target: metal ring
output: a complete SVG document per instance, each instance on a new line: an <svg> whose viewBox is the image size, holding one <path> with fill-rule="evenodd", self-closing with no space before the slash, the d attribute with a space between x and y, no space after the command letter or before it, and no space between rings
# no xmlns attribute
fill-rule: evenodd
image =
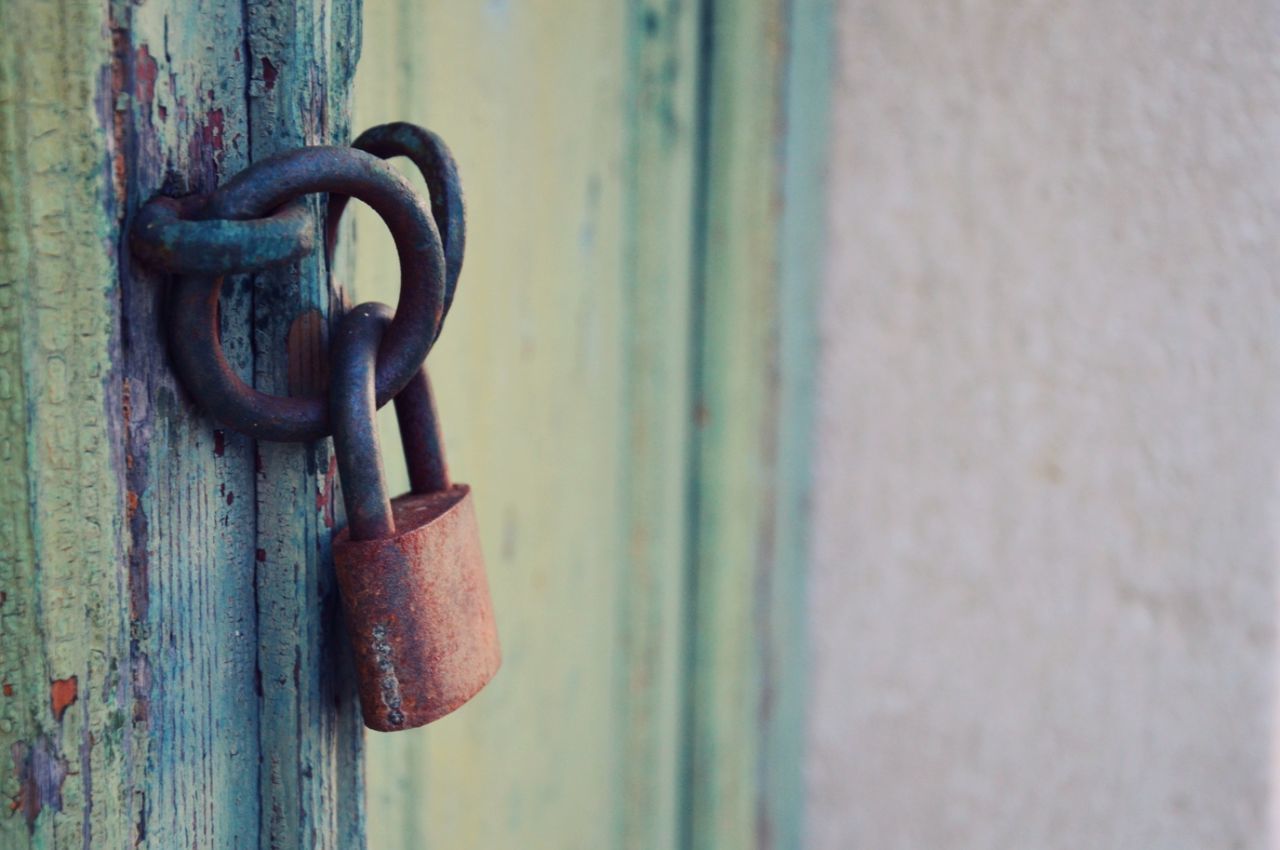
<svg viewBox="0 0 1280 850"><path fill-rule="evenodd" d="M437 339L452 304L465 253L465 204L456 162L449 148L439 136L426 128L406 122L394 122L369 128L352 142L352 146L385 160L402 156L412 160L427 184L432 214L441 235L445 260L445 295L441 323L436 330ZM331 260L340 221L348 200L347 196L332 194L330 198L326 230L326 256Z"/></svg>
<svg viewBox="0 0 1280 850"><path fill-rule="evenodd" d="M388 493L375 418L376 409L373 390L374 360L380 341L393 316L389 306L368 301L353 308L342 317L334 333L330 359L330 408L334 429L334 451L338 464L351 540L390 538L396 533L394 512ZM425 363L394 400L410 480L411 494L438 493L452 489L443 450L438 416Z"/></svg>
<svg viewBox="0 0 1280 850"><path fill-rule="evenodd" d="M202 195L178 199L159 196L146 203L139 211L130 232L130 244L134 253L148 264L173 273L215 275L252 271L292 261L312 252L315 245L315 221L305 204L300 201L289 203L267 217L238 221L192 221L193 213L207 200Z"/></svg>
<svg viewBox="0 0 1280 850"><path fill-rule="evenodd" d="M342 316L332 339L329 405L334 428L334 452L337 460L351 540L392 538L397 532L383 467L375 416L377 408L374 389L376 355L391 315L390 309L382 304L368 301L355 307Z"/></svg>
<svg viewBox="0 0 1280 850"><path fill-rule="evenodd" d="M401 289L397 309L380 345L376 383L377 405L385 404L411 379L432 346L444 310L445 264L439 233L430 211L408 182L380 159L362 151L340 147L307 147L254 163L214 192L195 216L199 219L255 220L288 202L308 193L329 192L356 197L370 205L383 219L395 239L401 272ZM255 390L238 377L227 361L219 338L218 311L221 277L180 276L173 287L169 309L173 363L185 386L205 409L226 425L260 439L287 441L318 439L332 432L325 399L275 396Z"/></svg>

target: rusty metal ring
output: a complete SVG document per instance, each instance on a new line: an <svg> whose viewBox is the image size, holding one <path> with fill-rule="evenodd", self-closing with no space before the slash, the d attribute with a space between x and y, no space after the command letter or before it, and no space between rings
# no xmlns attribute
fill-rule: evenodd
<svg viewBox="0 0 1280 850"><path fill-rule="evenodd" d="M463 262L465 250L465 204L456 162L449 148L438 135L421 126L405 122L394 122L369 128L352 142L352 146L385 160L403 156L409 159L418 169L427 185L432 214L439 230L444 252L446 273L444 306L441 323L436 330L437 339L452 304ZM341 217L348 200L347 196L331 194L326 225L326 255L331 261Z"/></svg>
<svg viewBox="0 0 1280 850"><path fill-rule="evenodd" d="M363 151L340 147L309 147L285 153L256 163L213 192L194 217L205 220L222 219L235 221L257 219L305 194L327 192L356 197L371 206L383 219L395 239L401 272L401 289L397 309L380 345L376 382L377 405L385 404L412 378L432 346L444 310L445 264L440 236L430 211L409 183L387 164ZM219 337L218 312L221 277L178 276L172 291L169 311L171 349L175 368L189 392L208 411L227 426L261 439L288 441L319 439L332 431L325 399L275 396L255 390L238 377L226 359Z"/></svg>
<svg viewBox="0 0 1280 850"><path fill-rule="evenodd" d="M248 220L193 221L193 217L206 199L202 195L176 199L161 196L151 200L140 209L130 232L130 245L134 253L148 264L176 274L219 275L257 270L288 262L309 254L315 247L315 221L305 204L299 200L288 204L266 217Z"/></svg>
<svg viewBox="0 0 1280 850"><path fill-rule="evenodd" d="M377 302L367 302L350 309L339 321L331 341L330 410L334 428L333 436L351 539L358 540L393 537L396 529L382 461L375 415L376 409L374 388L375 358L391 314L389 308Z"/></svg>

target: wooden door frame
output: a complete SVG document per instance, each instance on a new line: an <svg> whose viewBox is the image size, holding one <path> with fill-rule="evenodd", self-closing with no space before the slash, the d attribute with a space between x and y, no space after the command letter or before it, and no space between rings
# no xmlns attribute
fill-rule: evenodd
<svg viewBox="0 0 1280 850"><path fill-rule="evenodd" d="M688 676L689 757L686 841L691 848L790 848L803 846L803 769L807 647L806 584L808 509L820 284L823 268L827 110L833 58L832 0L711 0L703 15L706 120L702 154L702 241L695 315L697 360L690 547L692 658Z"/></svg>
<svg viewBox="0 0 1280 850"><path fill-rule="evenodd" d="M327 450L270 448L255 457L248 442L217 431L179 399L154 333L157 281L133 270L120 234L130 212L168 180L209 182L277 149L347 137L344 98L358 44L359 4L274 0L200 17L175 0L138 6L119 0L14 0L0 38L0 474L0 781L10 812L0 812L0 842L6 846L116 847L181 838L220 847L251 837L262 846L359 846L363 836L359 737L345 699L331 687L318 635L330 599L321 570L331 488ZM627 349L636 375L693 369L694 387L673 403L669 380L635 383L628 438L641 441L629 470L627 535L639 541L626 570L653 595L626 615L618 705L627 718L620 846L767 847L799 847L802 835L806 521L818 281L821 273L825 108L831 71L831 0L708 0L689 6L630 4L634 107L629 305L637 317ZM225 308L255 327L262 350L281 350L290 327L254 305L249 291ZM241 722L251 724L244 753L227 747L209 795L199 754ZM328 310L328 290L308 283L289 288L281 315ZM229 595L243 599L245 579L260 586L252 637L220 607ZM240 355L265 389L289 382L284 360L255 357L246 339ZM161 552L157 534L191 532L197 517L225 525L211 536L191 535L182 561ZM667 106L699 128L686 146L670 148ZM689 217L671 216L665 188L695 186ZM261 777L247 787L237 782L236 758L262 760ZM669 475L644 459L672 451L685 459ZM684 750L654 749L658 729L676 730ZM668 63L693 58L698 72L669 76ZM164 451L191 454L178 470L160 464ZM684 298L649 284L675 278ZM243 80L220 77L227 66L249 69ZM174 623L173 613L192 601L190 617ZM334 82L317 99L315 79ZM671 343L681 327L693 342Z"/></svg>
<svg viewBox="0 0 1280 850"><path fill-rule="evenodd" d="M0 268L0 694L0 841L6 848L171 846L353 849L363 845L361 730L347 678L333 672L341 656L322 639L336 604L328 554L333 479L327 445L258 444L217 427L183 395L166 362L162 311L164 279L134 264L123 235L134 210L153 194L207 190L253 161L299 145L347 141L347 100L359 44L360 0L218 0L198 5L176 0L13 0L0 30L0 167L4 167ZM332 296L318 256L290 271L231 282L222 304L224 346L241 375L268 393L298 389L315 377Z"/></svg>

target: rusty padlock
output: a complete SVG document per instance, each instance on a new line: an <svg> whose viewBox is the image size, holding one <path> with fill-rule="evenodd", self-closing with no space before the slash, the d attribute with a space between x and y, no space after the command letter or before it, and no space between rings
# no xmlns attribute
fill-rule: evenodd
<svg viewBox="0 0 1280 850"><path fill-rule="evenodd" d="M364 723L373 730L390 731L419 727L452 712L473 697L497 672L501 657L470 487L450 483L443 456L439 428L425 366L394 400L410 473L411 493L389 500L375 426L374 370L379 341L392 313L385 305L369 303L357 306L341 319L333 346L330 399L335 448L349 525L334 540L335 565L348 633L353 644Z"/></svg>

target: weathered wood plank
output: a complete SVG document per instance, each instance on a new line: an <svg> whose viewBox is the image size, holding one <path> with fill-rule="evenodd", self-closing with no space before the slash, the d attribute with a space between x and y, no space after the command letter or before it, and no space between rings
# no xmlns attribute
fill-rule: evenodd
<svg viewBox="0 0 1280 850"><path fill-rule="evenodd" d="M698 330L695 538L690 727L692 755L688 789L688 846L695 848L792 847L801 846L804 632L805 502L808 476L815 310L821 239L821 158L830 48L828 3L755 0L743 3L712 2L706 41L705 225Z"/></svg>
<svg viewBox="0 0 1280 850"><path fill-rule="evenodd" d="M689 586L693 400L690 376L694 361L693 312L699 212L695 169L702 126L699 100L701 11L697 3L666 1L631 4L624 37L628 50L625 210L624 333L625 352L619 381L625 388L620 516L626 547L620 569L617 648L620 686L615 703L618 716L619 783L616 846L627 848L672 848L680 845L685 761L686 694Z"/></svg>
<svg viewBox="0 0 1280 850"><path fill-rule="evenodd" d="M821 111L825 103L826 3L634 3L623 20L567 1L535 21L503 4L461 13L409 0L370 17L382 49L360 69L356 106L360 126L406 116L444 132L461 159L474 222L462 297L433 363L456 467L508 516L509 530L486 524L509 664L480 704L412 739L371 741L371 804L378 846L577 846L591 823L604 825L591 846L662 847L798 846L803 677L802 576L814 282L819 261ZM571 188L595 156L618 162L616 275L552 280L542 274L555 265L577 274L564 230ZM548 313L558 300L613 287L619 292L614 321L595 332L617 341L617 360L582 360L576 317ZM393 299L394 263L378 233L361 226L358 243L361 295ZM547 733L545 712L566 703L561 689L571 674L577 708L598 713L572 743ZM575 571L563 552L613 552L594 567L614 578L567 594ZM615 390L594 396L575 376L589 367ZM561 456L581 486L566 492L555 484ZM603 668L615 681L607 701L591 687ZM614 736L584 756L581 743L606 730ZM540 809L505 806L540 792ZM552 142L576 151L571 161L548 154ZM514 718L498 700L513 700L525 713ZM595 18L591 35L567 24ZM544 642L548 628L559 633L560 647ZM601 605L612 611L608 621L590 616ZM527 526L537 538L509 540ZM559 97L577 97L573 115ZM622 135L601 128L619 121Z"/></svg>
<svg viewBox="0 0 1280 850"><path fill-rule="evenodd" d="M0 525L0 750L6 758L0 781L13 809L0 819L4 847L361 847L359 732L354 709L332 684L330 651L322 644L332 606L327 580L326 453L319 448L274 454L259 477L252 441L218 429L190 402L167 368L161 311L165 280L134 264L120 235L134 209L155 192L205 191L255 158L287 145L346 137L345 97L358 45L358 5L342 0L261 4L222 0L198 8L174 0L10 4L0 36L0 215L3 219L0 285L0 439L3 515ZM270 282L229 281L222 306L223 340L232 364L267 387L284 387L282 328L312 306L327 309L328 287L314 262L284 295ZM303 337L316 363L318 336Z"/></svg>
<svg viewBox="0 0 1280 850"><path fill-rule="evenodd" d="M111 103L106 73L112 56L105 11L98 2L9 2L0 31L0 798L0 844L7 848L119 847L130 842L134 821L128 712L128 658L122 526L124 499L118 441L119 373L113 368L115 271L106 134Z"/></svg>
<svg viewBox="0 0 1280 850"><path fill-rule="evenodd" d="M696 848L755 847L760 843L756 823L762 687L758 583L766 576L773 458L770 374L757 371L771 363L776 302L775 210L777 201L775 134L783 50L780 9L766 0L738 6L713 2L705 44L708 94L704 168L703 257L697 332L699 362L694 376L699 424L696 438L694 528L692 667L689 675L691 752L687 802L689 846Z"/></svg>
<svg viewBox="0 0 1280 850"><path fill-rule="evenodd" d="M260 796L262 848L354 848L363 846L362 733L350 670L343 670L346 647L333 637L340 605L331 567L330 535L334 525L335 469L328 441L305 445L260 443L257 448L256 528L258 564L256 588L259 611L259 665L262 687ZM247 5L246 64L249 73L250 145L254 160L306 145L347 142L349 135L347 103L359 47L361 4L354 0L260 0ZM326 374L326 325L332 298L323 259L317 252L289 270L258 275L254 295L254 385L262 391L277 394L307 394L319 390ZM311 201L318 217L322 212L318 198Z"/></svg>
<svg viewBox="0 0 1280 850"><path fill-rule="evenodd" d="M258 707L254 689L257 649L257 618L251 593L255 564L249 544L255 527L252 443L230 432L221 433L194 408L168 367L162 312L166 278L136 264L122 241L120 253L125 442L127 457L133 736L139 768L137 841L157 846L247 847L257 841ZM247 163L249 153L243 79L237 74L243 41L242 8L222 3L196 28L178 3L115 3L112 22L115 42L115 125L120 141L117 164L125 218L162 187L175 192L207 191ZM238 285L222 305L230 361L245 374L253 361L248 339L250 292Z"/></svg>
<svg viewBox="0 0 1280 850"><path fill-rule="evenodd" d="M371 843L381 847L595 848L615 846L621 787L618 694L627 685L617 651L626 549L620 486L629 465L623 440L627 388L621 381L627 349L625 277L627 19L611 4L569 2L533 7L502 3L462 6L415 2L369 8L369 27L389 33L361 67L355 102L359 127L395 118L421 122L440 132L458 155L470 213L468 254L457 301L431 362L454 473L474 486L506 660L496 679L470 706L423 731L370 738ZM368 274L362 261L359 295L394 301L394 262ZM372 230L357 221L357 251L367 260ZM378 766L397 764L389 777Z"/></svg>
<svg viewBox="0 0 1280 850"><path fill-rule="evenodd" d="M138 667L148 671L137 694L150 765L142 820L156 846L358 846L358 732L349 698L335 710L321 638L329 588L323 482L328 463L324 447L259 447L235 433L214 430L209 419L193 408L166 368L158 314L162 280L135 268L125 287L126 359L130 407L130 488L137 505L132 524ZM184 190L206 190L253 160L292 146L344 137L343 107L356 38L335 49L328 30L329 4L225 4L198 16L184 4L121 5L118 29L124 78L133 86L125 167L131 205L146 199L168 179ZM233 362L269 392L288 388L278 377L290 359L283 338L292 319L329 299L318 259L293 274L229 286L223 305L224 341ZM314 363L321 339L303 335L311 356L293 352L293 363Z"/></svg>

